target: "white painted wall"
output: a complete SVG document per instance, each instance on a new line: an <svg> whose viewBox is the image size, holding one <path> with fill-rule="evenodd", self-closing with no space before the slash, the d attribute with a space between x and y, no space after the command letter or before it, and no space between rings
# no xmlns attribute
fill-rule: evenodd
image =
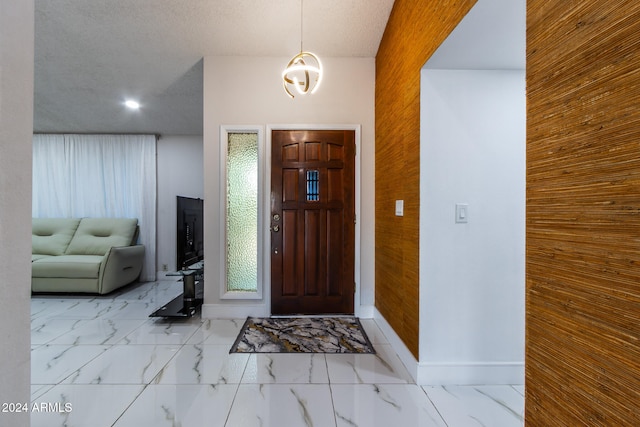
<svg viewBox="0 0 640 427"><path fill-rule="evenodd" d="M203 136L184 136L162 135L157 144L157 237L156 262L159 270L158 277L163 277L163 265L167 265L167 271L176 271L176 196L183 196L203 199L204 193L203 160Z"/></svg>
<svg viewBox="0 0 640 427"><path fill-rule="evenodd" d="M218 277L221 267L220 203L220 171L219 134L221 125L254 125L263 126L265 130L267 125L297 124L321 125L332 124L360 124L362 131L361 151L357 154L361 163L361 196L362 206L359 220L361 227L360 245L361 249L360 277L359 302L372 312L374 297L374 185L375 180L374 161L374 107L375 63L374 58L322 58L325 71L325 77L317 93L308 97L297 97L293 100L286 96L281 83L281 73L290 58L280 57L204 57L204 132L205 266L205 304L203 315L213 317L225 316L264 315L270 313L267 299L252 302L221 300Z"/></svg>
<svg viewBox="0 0 640 427"><path fill-rule="evenodd" d="M30 333L31 211L33 104L34 7L33 0L0 0L0 85L0 270L2 274L0 281L0 343L0 403L19 402L30 402ZM23 427L29 426L29 413L0 413L0 425Z"/></svg>
<svg viewBox="0 0 640 427"><path fill-rule="evenodd" d="M420 315L419 384L524 383L525 201L525 70L438 70L426 69L422 71L421 120ZM455 203L469 203L468 224L455 224Z"/></svg>

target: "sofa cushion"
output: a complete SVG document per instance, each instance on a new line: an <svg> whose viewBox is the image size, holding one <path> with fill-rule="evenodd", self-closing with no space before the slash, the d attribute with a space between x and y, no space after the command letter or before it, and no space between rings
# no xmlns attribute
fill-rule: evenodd
<svg viewBox="0 0 640 427"><path fill-rule="evenodd" d="M32 254L49 255L63 255L69 244L80 222L79 218L32 218Z"/></svg>
<svg viewBox="0 0 640 427"><path fill-rule="evenodd" d="M133 218L83 218L80 223L65 253L68 255L105 255L111 247L126 246L130 245L136 230L137 223L137 219Z"/></svg>
<svg viewBox="0 0 640 427"><path fill-rule="evenodd" d="M32 254L32 262L36 261L37 260L51 257L50 255L34 254Z"/></svg>
<svg viewBox="0 0 640 427"><path fill-rule="evenodd" d="M60 255L62 256L49 257L36 260L32 263L32 277L51 278L98 278L101 263L104 258L103 256L72 255Z"/></svg>

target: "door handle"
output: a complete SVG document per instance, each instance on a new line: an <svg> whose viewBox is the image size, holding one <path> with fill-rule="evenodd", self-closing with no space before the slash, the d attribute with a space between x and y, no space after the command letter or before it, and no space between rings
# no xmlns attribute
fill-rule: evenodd
<svg viewBox="0 0 640 427"><path fill-rule="evenodd" d="M279 230L279 225L276 224L271 227L270 226L270 231L274 232L278 232Z"/></svg>

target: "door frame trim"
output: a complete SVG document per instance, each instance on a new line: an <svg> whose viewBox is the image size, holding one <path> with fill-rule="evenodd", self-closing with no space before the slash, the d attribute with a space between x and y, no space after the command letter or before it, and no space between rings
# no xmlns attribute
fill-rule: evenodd
<svg viewBox="0 0 640 427"><path fill-rule="evenodd" d="M355 132L355 216L356 220L354 234L354 279L355 284L354 305L354 316L361 316L360 291L360 262L361 184L361 125L357 124L266 124L264 154L265 158L263 180L264 178L263 219L263 224L269 224L270 218L271 171L272 161L271 156L272 140L272 131L277 130L351 130ZM268 227L263 227L263 272L262 276L263 284L263 292L265 307L269 315L272 315L271 300L271 256L270 233Z"/></svg>

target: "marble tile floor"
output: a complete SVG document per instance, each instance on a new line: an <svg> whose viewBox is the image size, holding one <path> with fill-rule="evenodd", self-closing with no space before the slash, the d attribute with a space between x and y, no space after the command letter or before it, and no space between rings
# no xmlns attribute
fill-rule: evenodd
<svg viewBox="0 0 640 427"><path fill-rule="evenodd" d="M378 354L228 354L245 319L202 319L198 316L187 320L173 321L147 318L151 312L181 292L181 282L165 280L159 282L136 284L108 296L33 296L32 301L32 375L31 400L43 411L31 410L31 426L123 427L200 426L324 427L429 426L461 427L465 426L514 427L523 425L524 390L522 386L416 386L373 319L361 320Z"/></svg>

